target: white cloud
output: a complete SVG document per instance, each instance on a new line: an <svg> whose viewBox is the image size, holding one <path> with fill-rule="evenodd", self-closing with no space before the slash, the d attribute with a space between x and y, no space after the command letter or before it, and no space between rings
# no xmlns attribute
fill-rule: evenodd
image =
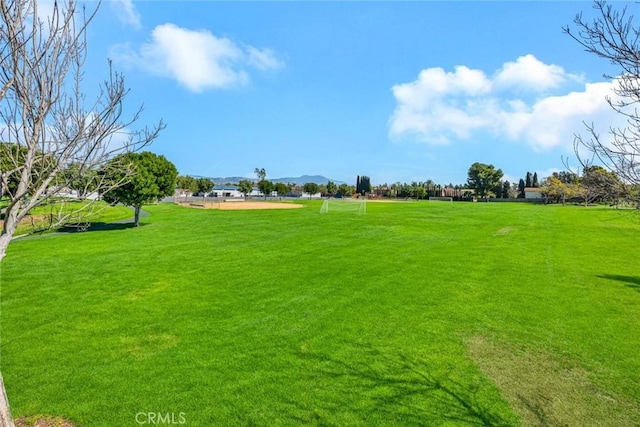
<svg viewBox="0 0 640 427"><path fill-rule="evenodd" d="M447 73L441 68L430 68L421 71L417 80L413 82L401 85L397 85L393 87L393 91L396 98L402 103L413 108L421 108L428 104L432 100L437 99L449 94L456 95L466 95L473 96L490 91L490 83L483 72L478 70L472 70L464 66L457 66L454 73Z"/></svg>
<svg viewBox="0 0 640 427"><path fill-rule="evenodd" d="M559 146L572 147L574 134L584 132L584 122L602 123L607 126L620 124L621 117L613 112L605 100L605 96L614 96L612 90L614 82L580 84L581 90L570 92L561 88L570 84L575 85L579 80L578 76L566 73L560 66L543 64L531 54L505 64L490 80L483 71L458 66L452 74L438 68L423 69L415 81L394 86L392 90L397 102L395 110L390 119L389 135L393 139L407 137L431 144L446 144L452 141L469 139L481 132L488 132L495 136L526 143L536 150L546 150ZM523 87L531 93L526 97L521 96ZM549 95L547 91L555 87L557 95Z"/></svg>
<svg viewBox="0 0 640 427"><path fill-rule="evenodd" d="M529 54L518 58L515 62L506 62L496 74L494 78L495 84L499 87L515 89L520 90L524 89L538 91L553 89L559 87L568 80L579 81L583 80L580 76L568 73L561 67L557 65L548 65L539 60L533 54Z"/></svg>
<svg viewBox="0 0 640 427"><path fill-rule="evenodd" d="M151 34L151 41L144 44L136 51L127 45L118 45L111 50L116 60L127 62L146 70L151 73L175 79L181 84L193 92L200 92L207 89L224 88L247 84L250 80L247 68L252 67L262 70L277 69L283 66L271 50L255 48L251 46L241 47L228 38L218 37L206 30L190 30L168 23L155 27Z"/></svg>
<svg viewBox="0 0 640 427"><path fill-rule="evenodd" d="M284 65L281 61L277 59L274 53L271 49L258 49L251 46L247 46L247 51L249 63L253 66L261 70L278 69L282 68Z"/></svg>
<svg viewBox="0 0 640 427"><path fill-rule="evenodd" d="M621 117L615 117L614 113L606 102L605 98L612 95L613 82L603 82L599 83L586 84L582 92L571 92L565 95L542 98L533 105L527 116L527 121L522 130L522 135L538 149L548 149L566 142L573 143L573 133L579 133L584 131L583 123L592 121L609 124L618 121Z"/></svg>
<svg viewBox="0 0 640 427"><path fill-rule="evenodd" d="M111 9L114 10L120 20L120 21L137 29L141 28L141 21L140 16L135 7L132 0L111 0L110 3Z"/></svg>

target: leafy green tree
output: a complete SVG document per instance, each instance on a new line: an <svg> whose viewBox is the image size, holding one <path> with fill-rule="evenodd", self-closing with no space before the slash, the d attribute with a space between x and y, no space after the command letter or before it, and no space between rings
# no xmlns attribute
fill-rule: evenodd
<svg viewBox="0 0 640 427"><path fill-rule="evenodd" d="M553 171L552 176L558 179L562 182L568 184L579 184L580 180L580 178L576 173L567 171L561 171L559 172L554 172Z"/></svg>
<svg viewBox="0 0 640 427"><path fill-rule="evenodd" d="M412 197L410 186L405 183L399 183L397 187L397 196L401 198L405 198Z"/></svg>
<svg viewBox="0 0 640 427"><path fill-rule="evenodd" d="M429 185L428 181L424 182L419 182L417 185L424 188L427 196L440 197L444 196L444 192L443 188L440 184L434 184L436 183ZM444 188L447 188L446 185Z"/></svg>
<svg viewBox="0 0 640 427"><path fill-rule="evenodd" d="M518 189L517 198L525 198L525 186L526 188L525 181L522 179L520 179L518 185Z"/></svg>
<svg viewBox="0 0 640 427"><path fill-rule="evenodd" d="M310 183L305 183L303 186L303 190L308 194L310 199L312 195L319 193L319 185L313 182L308 182Z"/></svg>
<svg viewBox="0 0 640 427"><path fill-rule="evenodd" d="M501 181L500 180L492 190L491 188L491 191L496 198L502 198L503 188L503 182Z"/></svg>
<svg viewBox="0 0 640 427"><path fill-rule="evenodd" d="M213 190L214 184L214 182L209 178L198 178L197 181L197 193L205 194L209 193Z"/></svg>
<svg viewBox="0 0 640 427"><path fill-rule="evenodd" d="M252 192L253 186L252 182L248 180L241 180L238 185L238 191L239 191L243 194L245 199L246 199L248 194Z"/></svg>
<svg viewBox="0 0 640 427"><path fill-rule="evenodd" d="M537 188L539 187L538 177L537 172L534 172L532 180L532 187Z"/></svg>
<svg viewBox="0 0 640 427"><path fill-rule="evenodd" d="M270 194L271 194L274 189L274 184L270 181L264 179L258 182L258 189L263 193L265 201Z"/></svg>
<svg viewBox="0 0 640 427"><path fill-rule="evenodd" d="M198 192L198 182L195 177L187 176L178 176L176 179L176 184L177 188L182 190L186 190L194 194Z"/></svg>
<svg viewBox="0 0 640 427"><path fill-rule="evenodd" d="M124 183L103 195L104 200L112 204L120 203L129 206L133 206L135 211L134 225L138 227L140 211L143 204L155 202L164 197L174 194L177 171L175 166L163 156L149 152L120 154L114 161L131 165L133 173L127 177L127 173L119 169L109 171L109 180Z"/></svg>
<svg viewBox="0 0 640 427"><path fill-rule="evenodd" d="M532 174L529 172L527 172L525 180L525 187L528 188L532 187Z"/></svg>
<svg viewBox="0 0 640 427"><path fill-rule="evenodd" d="M510 183L507 179L503 182L502 189L502 198L507 199L510 197L511 184Z"/></svg>
<svg viewBox="0 0 640 427"><path fill-rule="evenodd" d="M274 184L274 189L280 197L281 197L291 192L291 187L283 182L279 182Z"/></svg>
<svg viewBox="0 0 640 427"><path fill-rule="evenodd" d="M417 200L422 199L424 199L427 193L427 191L425 187L421 185L414 185L416 186L412 186L412 191L413 195Z"/></svg>
<svg viewBox="0 0 640 427"><path fill-rule="evenodd" d="M340 184L338 188L337 194L339 194L342 196L349 196L353 194L354 193L354 189L353 187L348 185L349 184Z"/></svg>
<svg viewBox="0 0 640 427"><path fill-rule="evenodd" d="M332 181L328 181L326 185L326 191L329 196L331 196L335 194L337 192L338 188L336 184Z"/></svg>
<svg viewBox="0 0 640 427"><path fill-rule="evenodd" d="M485 199L493 194L493 190L499 183L504 173L499 169L497 169L492 165L477 162L472 164L468 171L468 177L467 182L469 186L474 189L476 196Z"/></svg>
<svg viewBox="0 0 640 427"><path fill-rule="evenodd" d="M546 178L542 181L541 192L547 201L548 202L562 203L564 205L567 199L572 197L578 194L576 185L561 181L555 172L552 176Z"/></svg>
<svg viewBox="0 0 640 427"><path fill-rule="evenodd" d="M583 175L581 180L582 196L584 197L585 205L598 201L602 201L617 202L623 193L623 186L616 174L600 166L594 165L583 167Z"/></svg>
<svg viewBox="0 0 640 427"><path fill-rule="evenodd" d="M356 188L356 192L360 194L360 195L364 195L371 192L371 188L370 179L368 176L357 176Z"/></svg>
<svg viewBox="0 0 640 427"><path fill-rule="evenodd" d="M396 183L391 184L389 194L390 197L398 198L399 190L401 186L401 183L399 182L394 182Z"/></svg>

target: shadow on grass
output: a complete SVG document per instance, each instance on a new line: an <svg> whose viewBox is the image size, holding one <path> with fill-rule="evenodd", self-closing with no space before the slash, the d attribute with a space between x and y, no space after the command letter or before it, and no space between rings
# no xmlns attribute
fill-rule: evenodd
<svg viewBox="0 0 640 427"><path fill-rule="evenodd" d="M627 287L634 289L640 292L640 277L632 276L615 275L609 274L598 275L597 277L621 282L626 283Z"/></svg>
<svg viewBox="0 0 640 427"><path fill-rule="evenodd" d="M122 230L132 228L136 228L134 225L134 219L133 217L113 222L93 222L86 226L67 225L56 231L63 233L90 232L101 231ZM149 217L151 214L144 210L140 210L140 219ZM145 223L139 223L138 227L142 227L148 224Z"/></svg>
<svg viewBox="0 0 640 427"><path fill-rule="evenodd" d="M67 233L90 232L104 231L121 230L135 228L133 221L129 222L125 222L109 223L100 222L92 223L87 228L76 226L65 226L56 231L62 233ZM143 227L147 225L146 223L140 223L138 227Z"/></svg>
<svg viewBox="0 0 640 427"><path fill-rule="evenodd" d="M297 422L322 421L323 417L342 413L350 418L355 414L364 422L404 425L435 425L452 423L470 426L504 426L517 425L517 418L505 419L497 410L498 405L486 396L480 397L480 383L464 384L453 379L450 373L436 374L424 362L413 360L404 354L388 354L367 347L366 356L343 359L324 354L301 352L294 354L315 380L316 387L324 382L334 390L338 387L342 393L325 395L313 402L314 408L303 407L299 401L288 401L301 416L292 416Z"/></svg>

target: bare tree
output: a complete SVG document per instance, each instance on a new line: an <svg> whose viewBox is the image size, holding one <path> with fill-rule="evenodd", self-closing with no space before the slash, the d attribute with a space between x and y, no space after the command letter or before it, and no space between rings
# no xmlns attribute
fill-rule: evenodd
<svg viewBox="0 0 640 427"><path fill-rule="evenodd" d="M102 186L99 174L94 174L119 153L137 150L150 143L164 127L162 121L153 127L135 131L128 128L139 119L141 108L129 118L123 118L123 103L127 93L122 75L112 70L110 64L108 77L99 88L96 99L88 101L83 90L83 71L87 50L86 38L87 28L99 8L87 11L73 0L57 0L47 15L40 13L37 0L0 0L0 139L5 149L1 150L0 190L8 200L0 235L0 257L1 261L18 225L34 208L50 202L75 179L81 176L93 176L92 186L106 193L111 188ZM13 426L1 376L0 377L0 426ZM64 209L51 222L52 226L60 225L79 213ZM112 167L128 169L128 165L108 163ZM90 202L79 204L81 211L86 210Z"/></svg>
<svg viewBox="0 0 640 427"><path fill-rule="evenodd" d="M640 185L640 117L637 107L640 102L640 29L633 26L633 16L627 14L626 7L616 10L604 1L596 0L593 7L599 14L592 22L585 21L580 13L573 21L577 29L573 31L570 27L563 28L564 32L573 38L589 52L607 60L621 70L618 76L604 76L615 80L614 92L616 98L608 97L607 101L613 110L626 118L626 126L622 128L610 127L608 137L604 138L596 131L593 124L587 124L588 139L577 135L574 142L574 150L582 166L589 167L595 162L600 163L620 177L625 184ZM640 210L640 199L638 199L638 207ZM582 154L586 149L587 155Z"/></svg>

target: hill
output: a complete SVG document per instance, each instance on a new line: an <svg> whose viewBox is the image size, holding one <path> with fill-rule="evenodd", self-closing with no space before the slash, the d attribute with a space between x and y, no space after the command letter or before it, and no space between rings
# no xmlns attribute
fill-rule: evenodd
<svg viewBox="0 0 640 427"><path fill-rule="evenodd" d="M276 182L293 183L297 185L301 185L312 182L321 185L326 185L330 181L332 181L338 185L346 183L345 182L331 179L325 177L320 175L304 175L299 177L289 177L273 179L270 181Z"/></svg>
<svg viewBox="0 0 640 427"><path fill-rule="evenodd" d="M293 183L297 185L302 185L311 182L321 185L326 185L330 181L332 181L338 185L346 183L345 182L328 178L321 175L305 175L298 177L288 177L269 179L271 181L275 183L279 182L288 183ZM255 177L251 178L233 176L235 177L212 177L213 182L217 184L223 184L230 183L235 184L242 180L255 181Z"/></svg>

